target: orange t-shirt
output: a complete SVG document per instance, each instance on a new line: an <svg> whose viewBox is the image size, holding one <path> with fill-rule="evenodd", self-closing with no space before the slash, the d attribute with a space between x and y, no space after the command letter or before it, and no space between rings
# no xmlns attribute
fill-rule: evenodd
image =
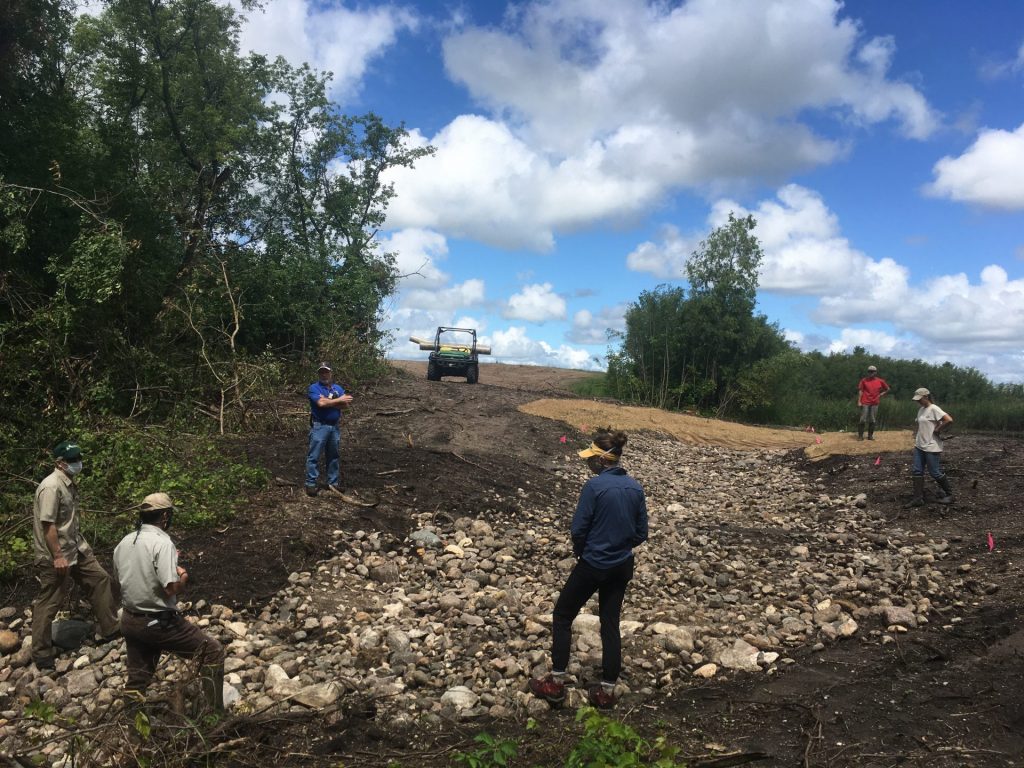
<svg viewBox="0 0 1024 768"><path fill-rule="evenodd" d="M880 377L869 378L865 377L859 381L860 401L860 405L878 405L880 401L881 392L889 389L888 384Z"/></svg>

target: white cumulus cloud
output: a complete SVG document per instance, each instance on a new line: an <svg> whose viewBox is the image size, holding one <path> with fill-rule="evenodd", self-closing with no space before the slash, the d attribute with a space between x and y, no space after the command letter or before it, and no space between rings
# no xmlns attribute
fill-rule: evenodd
<svg viewBox="0 0 1024 768"><path fill-rule="evenodd" d="M544 341L531 338L523 326L511 326L504 330L497 330L491 335L492 357L496 362L561 367L588 370L604 370L603 362L596 361L591 353L586 350L568 345L553 346Z"/></svg>
<svg viewBox="0 0 1024 768"><path fill-rule="evenodd" d="M577 311L573 317L573 325L567 336L568 341L578 344L608 344L608 331L621 332L625 329L625 314L628 307L625 303L601 308L596 314L586 309Z"/></svg>
<svg viewBox="0 0 1024 768"><path fill-rule="evenodd" d="M405 229L380 238L382 249L395 254L396 260L395 264L400 280L399 289L436 288L445 286L450 280L450 275L441 270L438 263L447 257L448 247L446 238L437 232L419 229Z"/></svg>
<svg viewBox="0 0 1024 768"><path fill-rule="evenodd" d="M891 38L864 38L856 21L841 18L838 0L692 0L681 4L628 0L606 3L552 0L518 5L500 28L461 27L444 41L444 62L451 78L465 86L481 107L481 114L459 116L429 140L439 151L412 170L400 169L389 175L399 193L389 214L389 226L427 228L508 248L552 249L556 233L578 230L600 220L640 217L673 190L764 178L771 179L830 161L846 151L846 141L817 133L831 116L841 132L850 122L866 125L892 120L909 136L922 139L934 130L938 118L919 91L891 74L896 48ZM806 118L817 115L814 129Z"/></svg>
<svg viewBox="0 0 1024 768"><path fill-rule="evenodd" d="M1014 131L991 129L982 130L973 144L959 157L944 157L936 163L933 170L936 179L924 189L931 195L1003 210L1024 210L1024 123Z"/></svg>
<svg viewBox="0 0 1024 768"><path fill-rule="evenodd" d="M306 62L318 70L331 72L334 76L331 86L334 97L343 99L351 96L356 91L372 60L380 56L395 43L400 32L417 29L418 19L410 10L395 5L380 5L367 8L348 8L337 3L321 4L306 0L273 0L254 10L243 11L238 0L230 2L245 18L240 35L240 49L274 57L280 55L294 65Z"/></svg>
<svg viewBox="0 0 1024 768"><path fill-rule="evenodd" d="M522 290L509 298L503 314L508 319L517 319L537 323L565 318L567 309L565 300L554 291L551 283L526 285Z"/></svg>

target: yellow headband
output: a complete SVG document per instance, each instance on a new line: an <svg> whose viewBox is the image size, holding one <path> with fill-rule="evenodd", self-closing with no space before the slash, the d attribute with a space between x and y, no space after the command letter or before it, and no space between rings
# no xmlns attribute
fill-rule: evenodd
<svg viewBox="0 0 1024 768"><path fill-rule="evenodd" d="M588 458L594 456L598 456L608 461L617 462L620 457L610 451L606 451L595 443L592 443L589 448L579 451L578 453L581 458Z"/></svg>

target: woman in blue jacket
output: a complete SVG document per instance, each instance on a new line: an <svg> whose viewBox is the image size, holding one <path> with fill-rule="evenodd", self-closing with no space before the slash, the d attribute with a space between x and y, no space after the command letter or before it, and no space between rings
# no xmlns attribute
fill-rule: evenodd
<svg viewBox="0 0 1024 768"><path fill-rule="evenodd" d="M543 679L530 679L530 688L534 695L558 704L565 699L565 683L570 652L572 622L596 591L599 598L600 633L602 644L602 682L589 688L589 700L595 707L608 708L615 705L613 690L621 670L620 614L626 588L633 575L634 565L633 548L647 540L648 532L647 510L643 488L618 465L628 438L624 432L601 431L594 436L592 445L579 453L595 476L585 483L572 521L571 532L574 553L578 560L559 596L553 614L552 672Z"/></svg>

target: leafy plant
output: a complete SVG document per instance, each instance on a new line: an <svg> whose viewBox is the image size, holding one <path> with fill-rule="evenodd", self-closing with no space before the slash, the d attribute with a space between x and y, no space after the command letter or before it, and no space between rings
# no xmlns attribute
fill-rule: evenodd
<svg viewBox="0 0 1024 768"><path fill-rule="evenodd" d="M630 726L601 714L593 707L584 707L577 712L576 721L583 724L584 732L565 763L566 768L625 768L629 767L678 768L685 765L676 760L681 750L669 744L662 734L650 742L643 738Z"/></svg>
<svg viewBox="0 0 1024 768"><path fill-rule="evenodd" d="M40 699L34 699L24 707L24 717L37 720L48 724L53 722L57 714L54 706Z"/></svg>
<svg viewBox="0 0 1024 768"><path fill-rule="evenodd" d="M455 762L467 768L506 768L519 752L516 742L510 739L498 739L485 731L476 735L473 739L482 746L470 752L459 752L454 756Z"/></svg>

